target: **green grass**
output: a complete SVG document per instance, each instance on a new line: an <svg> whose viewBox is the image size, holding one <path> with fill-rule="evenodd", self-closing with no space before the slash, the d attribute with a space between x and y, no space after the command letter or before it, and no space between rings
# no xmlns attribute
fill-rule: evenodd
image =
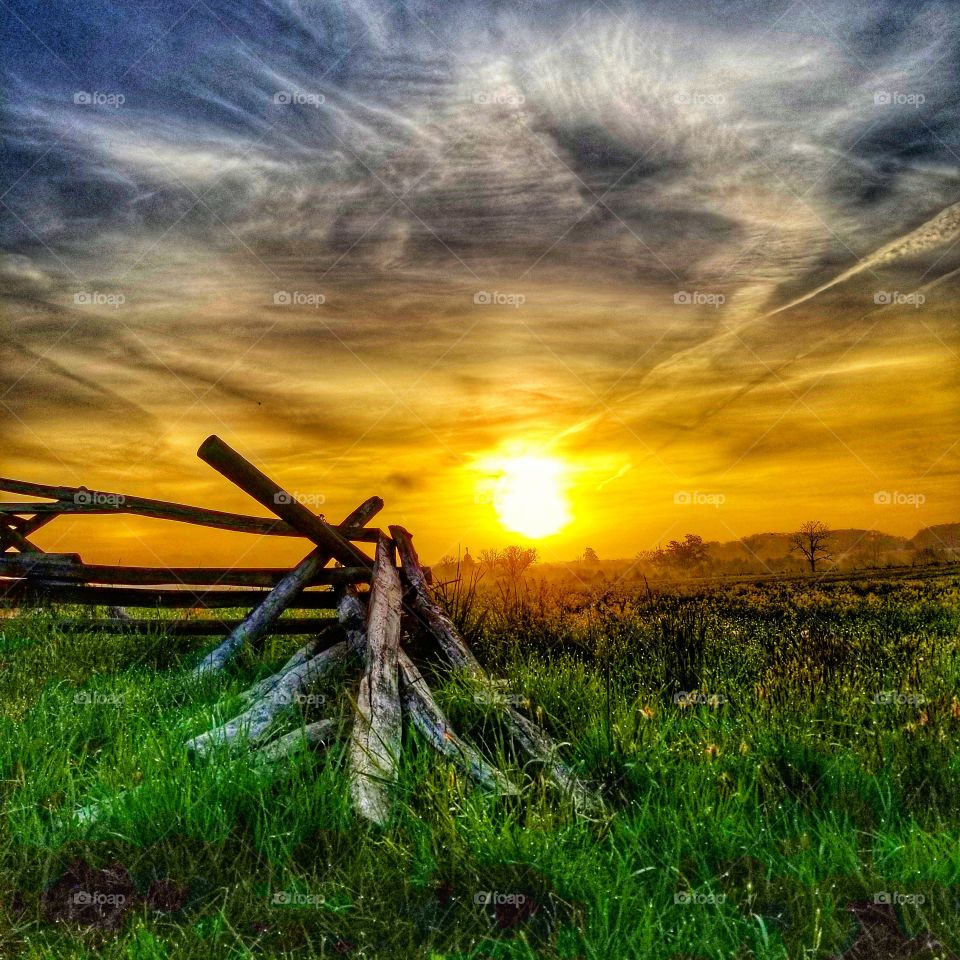
<svg viewBox="0 0 960 960"><path fill-rule="evenodd" d="M897 908L906 934L929 930L960 954L960 669L960 585L955 574L934 579L734 584L655 595L561 595L547 588L487 594L462 614L480 656L561 742L568 758L607 797L607 813L586 819L513 754L496 714L459 683L434 676L436 694L456 727L524 786L520 797L497 800L474 791L415 741L404 753L392 822L382 831L364 826L353 816L343 775L343 749L302 756L268 773L226 758L192 765L182 743L235 709L239 692L282 662L299 640L279 637L222 678L196 685L187 672L204 641L145 637L61 633L55 616L38 612L0 626L0 956L38 958L453 957L553 958L832 957L848 948L858 928L846 905L887 890L920 899ZM56 913L65 871L112 891L104 867L124 878L127 901L116 922L81 925ZM348 710L352 684L339 677L306 720ZM109 818L86 831L64 816L77 807L113 799ZM495 908L474 902L486 890L521 901ZM873 702L887 691L905 702ZM278 892L299 903L274 904Z"/></svg>

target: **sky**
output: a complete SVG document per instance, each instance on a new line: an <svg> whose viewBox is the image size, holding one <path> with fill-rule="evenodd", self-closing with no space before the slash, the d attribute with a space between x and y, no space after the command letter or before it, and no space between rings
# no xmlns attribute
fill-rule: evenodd
<svg viewBox="0 0 960 960"><path fill-rule="evenodd" d="M215 432L332 522L375 492L387 501L381 522L407 525L425 558L517 542L536 543L543 559L572 559L587 546L619 558L692 531L717 541L794 528L807 519L910 536L923 526L960 520L957 296L960 291L960 10L948 2L709 2L295 2L35 3L1 0L0 219L0 474L261 514L265 512L194 456L202 439ZM87 518L50 524L36 542L101 562L275 562L303 554L302 543L240 538L150 521Z"/></svg>

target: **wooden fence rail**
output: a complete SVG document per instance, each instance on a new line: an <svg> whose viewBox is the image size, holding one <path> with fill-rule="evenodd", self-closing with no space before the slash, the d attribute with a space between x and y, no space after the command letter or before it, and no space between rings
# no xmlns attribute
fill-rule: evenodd
<svg viewBox="0 0 960 960"><path fill-rule="evenodd" d="M403 643L411 630L426 635L467 683L489 688L493 683L428 589L429 570L421 566L408 530L390 525L390 535L366 526L384 507L379 496L365 500L334 527L218 438L211 435L197 450L198 457L276 516L269 519L144 498L0 478L0 491L46 500L0 503L0 606L62 604L107 608L108 616L50 620L51 630L220 637L192 667L193 677L225 671L243 649L257 649L271 633L311 637L274 675L261 679L243 695L246 706L237 716L188 741L184 747L197 759L215 749L233 753L252 748L259 762L281 759L307 739L321 747L330 744L343 726L339 719L326 718L274 739L276 724L304 696L338 670L361 664L363 673L351 703L354 719L346 755L350 794L359 813L376 824L386 824L391 814L392 786L398 775L404 728L409 723L447 761L485 788L504 793L518 793L510 778L455 733ZM132 566L84 563L76 553L47 554L28 538L60 515L131 514L263 536L300 537L306 547L301 560L289 569L271 568ZM501 717L514 746L584 810L602 806L576 773L558 758L558 746L542 728L510 706ZM244 617L130 617L126 608L175 610L242 609ZM110 813L110 804L94 805L77 810L77 820L89 826ZM290 611L335 609L337 616L287 616ZM376 562L356 544L376 542ZM3 626L17 618L0 609Z"/></svg>
<svg viewBox="0 0 960 960"><path fill-rule="evenodd" d="M72 633L95 631L107 635L134 633L139 634L160 634L176 636L203 637L222 636L235 627L238 621L209 618L183 619L90 618L61 618L56 621L56 630ZM279 619L270 630L273 635L296 636L316 635L336 625L336 621L329 618L290 618Z"/></svg>
<svg viewBox="0 0 960 960"><path fill-rule="evenodd" d="M0 556L0 577L35 578L76 583L131 585L188 585L273 587L289 572L288 568L146 567L88 564L52 559L50 554L30 554L28 555ZM342 586L367 582L369 578L369 570L359 567L324 568L310 578L306 586L327 585Z"/></svg>
<svg viewBox="0 0 960 960"><path fill-rule="evenodd" d="M384 505L379 497L368 498L336 527L315 513L214 435L200 445L198 456L275 516L260 517L192 505L73 486L51 485L0 477L0 492L36 499L0 502L0 606L71 605L108 608L108 618L59 618L58 627L71 631L91 627L103 633L164 631L175 635L227 637L201 664L213 657L218 668L244 644L258 644L266 634L313 634L337 622L329 617L287 616L289 610L334 610L347 590L366 601L374 562L359 546L384 542L389 562L399 568L396 544L380 528L366 526ZM303 559L294 567L154 566L84 563L79 553L46 553L29 538L59 516L130 515L189 524L255 536L300 538L305 546ZM180 619L131 617L126 609L204 610L211 609L247 609L247 615L237 621L211 617Z"/></svg>
<svg viewBox="0 0 960 960"><path fill-rule="evenodd" d="M49 604L53 603L92 606L111 606L178 609L248 608L263 601L268 595L267 590L235 589L160 589L62 584L22 579L8 582L0 587L0 600L17 605ZM330 590L310 590L303 592L289 605L289 609L336 609L338 594Z"/></svg>

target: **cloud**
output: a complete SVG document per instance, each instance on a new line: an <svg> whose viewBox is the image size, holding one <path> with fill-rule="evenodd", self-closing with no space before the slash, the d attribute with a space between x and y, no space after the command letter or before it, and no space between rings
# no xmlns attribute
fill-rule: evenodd
<svg viewBox="0 0 960 960"><path fill-rule="evenodd" d="M1 169L0 284L6 352L0 398L19 419L12 449L31 449L34 434L69 439L79 411L90 434L150 433L179 451L187 433L235 429L287 464L311 449L360 471L365 448L383 458L381 476L416 476L392 461L412 446L444 471L513 434L588 457L591 446L623 453L597 481L609 492L643 482L648 473L708 469L745 450L744 430L769 452L784 441L775 423L795 386L846 376L855 392L857 361L882 372L870 331L908 364L903 377L929 377L931 336L954 342L938 306L919 314L873 303L881 283L950 296L958 235L958 17L949 4L716 2L500 5L490 2L230 2L179 18L159 7L128 16L108 7L11 24L3 43L8 93L0 119L9 149ZM902 457L927 442L904 434ZM844 410L818 412L835 430ZM277 293L315 298L279 305Z"/></svg>

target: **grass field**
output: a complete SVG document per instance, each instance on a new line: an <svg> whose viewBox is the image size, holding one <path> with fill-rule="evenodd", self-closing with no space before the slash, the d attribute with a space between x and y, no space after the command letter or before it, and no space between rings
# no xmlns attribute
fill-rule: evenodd
<svg viewBox="0 0 960 960"><path fill-rule="evenodd" d="M361 825L351 810L340 748L302 756L272 771L227 758L192 765L182 744L236 707L238 692L282 662L299 640L279 637L224 677L196 684L186 670L204 644L194 639L61 632L55 615L38 611L0 625L0 956L74 958L412 957L669 958L932 957L960 953L960 574L947 572L917 580L904 572L887 578L742 582L667 588L627 595L490 590L454 612L482 662L509 683L509 693L564 743L567 757L606 796L605 813L584 817L531 770L519 767L492 707L459 682L432 680L450 720L525 786L519 798L496 798L477 793L415 743L404 754L393 819L384 831ZM313 719L350 708L335 681L302 710ZM65 816L78 807L113 800L107 819L88 831ZM928 929L945 949L917 952ZM876 938L868 954L863 930Z"/></svg>

